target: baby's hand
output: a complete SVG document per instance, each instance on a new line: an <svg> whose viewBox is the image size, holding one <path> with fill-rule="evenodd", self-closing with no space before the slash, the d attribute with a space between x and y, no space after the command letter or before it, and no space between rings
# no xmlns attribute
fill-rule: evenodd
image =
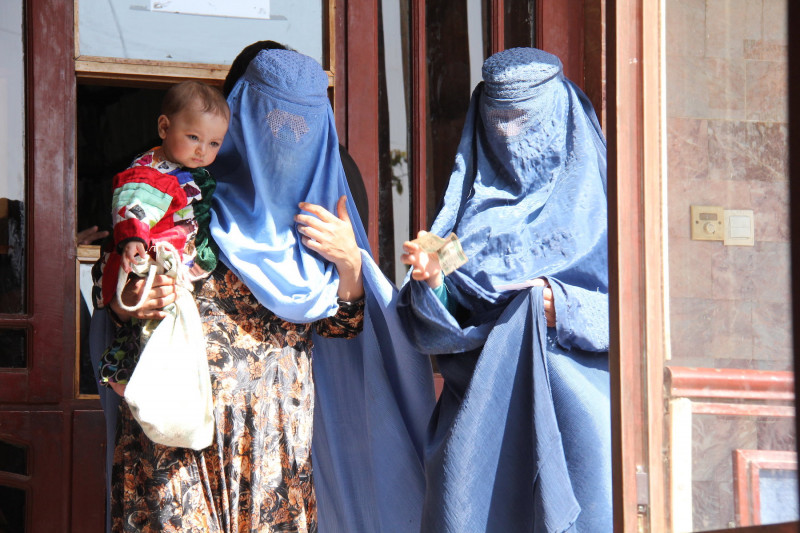
<svg viewBox="0 0 800 533"><path fill-rule="evenodd" d="M429 286L434 289L440 286L442 282L441 269L437 253L430 253L423 251L419 245L412 241L406 241L403 245L404 254L400 257L402 262L412 267L412 278L419 281L426 281ZM417 237L419 238L428 233L424 231L420 231Z"/></svg>
<svg viewBox="0 0 800 533"><path fill-rule="evenodd" d="M121 256L121 261L123 269L127 273L131 273L131 264L137 262L137 255L140 259L139 260L146 258L146 250L143 243L137 240L132 240L125 245Z"/></svg>

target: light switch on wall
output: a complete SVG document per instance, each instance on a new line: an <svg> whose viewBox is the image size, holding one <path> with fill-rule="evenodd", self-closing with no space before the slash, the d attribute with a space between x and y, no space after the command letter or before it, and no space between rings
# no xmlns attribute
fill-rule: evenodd
<svg viewBox="0 0 800 533"><path fill-rule="evenodd" d="M754 246L754 215L752 210L724 210L724 245Z"/></svg>

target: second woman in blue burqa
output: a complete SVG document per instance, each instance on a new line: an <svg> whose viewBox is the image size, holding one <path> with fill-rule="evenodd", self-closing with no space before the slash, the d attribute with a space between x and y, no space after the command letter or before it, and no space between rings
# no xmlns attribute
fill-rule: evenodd
<svg viewBox="0 0 800 533"><path fill-rule="evenodd" d="M608 348L606 143L589 100L575 85L564 77L559 58L539 50L519 47L489 57L483 67L483 81L473 94L450 181L431 232L443 238L453 231L461 241L468 263L442 279L435 254L427 255L414 243L406 243L404 261L412 266L411 279L402 289L398 308L413 342L421 352L435 355L445 384L430 425L425 453L426 491L422 523L424 532L588 531L612 532ZM545 303L551 323L555 313L554 327L547 327Z"/></svg>

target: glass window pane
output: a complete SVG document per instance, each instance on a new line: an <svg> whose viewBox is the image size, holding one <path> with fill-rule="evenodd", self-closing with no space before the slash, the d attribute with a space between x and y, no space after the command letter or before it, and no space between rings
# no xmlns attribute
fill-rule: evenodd
<svg viewBox="0 0 800 533"><path fill-rule="evenodd" d="M426 2L427 71L428 104L427 139L428 227L432 221L435 210L449 180L472 92L482 78L481 67L490 52L488 17L488 5L480 0L468 0L464 2Z"/></svg>
<svg viewBox="0 0 800 533"><path fill-rule="evenodd" d="M112 231L111 214L112 179L115 174L127 168L136 155L161 144L156 126L165 89L156 89L80 84L77 88L77 226L79 231L96 226L99 230ZM99 257L101 241L83 242L78 248L79 293L76 308L80 318L77 351L78 392L82 395L97 394L97 385L88 349L89 327L93 304L91 296L92 280L90 271L96 257ZM123 129L118 124L126 124Z"/></svg>
<svg viewBox="0 0 800 533"><path fill-rule="evenodd" d="M26 345L26 336L24 330L0 329L0 368L27 368Z"/></svg>
<svg viewBox="0 0 800 533"><path fill-rule="evenodd" d="M681 368L697 385L696 393L671 397L669 415L672 449L691 453L691 461L672 452L670 466L673 528L684 531L702 531L797 519L796 448L792 397L792 340L788 172L787 157L788 118L786 4L782 1L688 0L662 3L666 17L666 93L668 257L670 341L668 367ZM738 471L734 456L745 453L790 453L794 465L776 474L765 468L758 483L744 491L734 490ZM796 506L781 506L782 515L764 500L778 486Z"/></svg>
<svg viewBox="0 0 800 533"><path fill-rule="evenodd" d="M506 49L517 47L531 47L535 46L535 4L533 0L504 0L505 11L504 16L505 29L504 40L504 45Z"/></svg>
<svg viewBox="0 0 800 533"><path fill-rule="evenodd" d="M469 0L465 2L426 2L426 14L428 69L428 109L427 132L414 132L414 136L427 134L427 225L423 228L411 228L412 198L410 169L412 134L410 130L411 118L412 80L411 5L409 0L389 0L380 3L382 25L379 37L381 71L379 85L380 140L379 257L381 267L390 279L401 285L407 269L400 260L403 242L432 222L436 207L449 178L472 91L481 80L482 65L489 52L487 3L483 0Z"/></svg>
<svg viewBox="0 0 800 533"><path fill-rule="evenodd" d="M0 486L0 531L8 532L23 533L27 531L25 522L26 510L26 492L20 489L3 486Z"/></svg>
<svg viewBox="0 0 800 533"><path fill-rule="evenodd" d="M384 273L398 285L402 284L406 269L399 259L402 242L408 240L411 234L411 185L409 171L411 138L410 134L411 110L409 106L412 96L412 79L410 71L412 58L411 27L411 6L409 0L388 0L379 3L381 25L379 33L379 169L379 263Z"/></svg>
<svg viewBox="0 0 800 533"><path fill-rule="evenodd" d="M0 48L3 52L0 56L0 313L20 313L24 311L25 240L24 193L25 172L24 79L22 18L22 0L0 3Z"/></svg>
<svg viewBox="0 0 800 533"><path fill-rule="evenodd" d="M77 87L77 226L79 231L95 225L101 230L111 230L111 200L113 176L128 167L135 156L160 144L156 124L165 89L156 89L82 84ZM85 244L100 245L99 241Z"/></svg>
<svg viewBox="0 0 800 533"><path fill-rule="evenodd" d="M379 124L380 176L379 209L379 262L386 275L400 286L405 274L405 269L399 258L401 244L410 237L411 185L409 181L409 135L411 86L410 67L411 56L410 29L410 6L407 0L390 0L380 2L381 16L381 30L379 34L380 58L379 97Z"/></svg>
<svg viewBox="0 0 800 533"><path fill-rule="evenodd" d="M767 524L795 521L798 516L797 481L797 470L774 470L770 469L760 471L758 484L759 484L760 499L763 503L760 508L761 522Z"/></svg>
<svg viewBox="0 0 800 533"><path fill-rule="evenodd" d="M78 267L79 289L78 303L79 325L79 346L77 351L78 391L79 395L93 395L98 394L98 384L89 351L89 330L93 309L92 292L93 284L91 271L95 261L100 255L99 246L84 245L79 247Z"/></svg>
<svg viewBox="0 0 800 533"><path fill-rule="evenodd" d="M0 471L21 475L28 475L27 466L27 447L12 444L7 442L0 441Z"/></svg>
<svg viewBox="0 0 800 533"><path fill-rule="evenodd" d="M215 0L204 2L175 2L112 0L105 2L79 0L78 31L80 56L95 56L131 59L214 64L229 64L244 46L260 40L272 40L283 43L326 64L324 40L327 36L327 1L322 0L299 2L288 0L238 0L234 2ZM194 14L199 6L214 15ZM167 12L176 4L181 13ZM243 18L243 13L249 17L269 17L265 18Z"/></svg>

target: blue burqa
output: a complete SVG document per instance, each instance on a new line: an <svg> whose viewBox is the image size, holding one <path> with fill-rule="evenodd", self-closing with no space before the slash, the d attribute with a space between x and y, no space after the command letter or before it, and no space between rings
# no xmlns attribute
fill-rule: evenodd
<svg viewBox="0 0 800 533"><path fill-rule="evenodd" d="M338 197L347 195L347 207L362 256L362 273L366 300L363 332L352 340L314 337L313 359L316 394L312 453L320 532L418 532L424 491L423 454L425 428L434 404L431 362L413 349L402 328L396 310L396 290L372 260L367 239L342 168L333 114L328 100L328 77L315 60L291 50L266 50L259 53L227 98L232 111L229 131L211 171L217 182L212 211L211 233L220 250L220 259L241 279L264 306L291 323L310 322L336 314L338 279L335 267L302 244L294 219L300 201L318 204L335 214Z"/></svg>
<svg viewBox="0 0 800 533"><path fill-rule="evenodd" d="M589 100L574 84L564 78L559 58L539 50L519 47L492 56L483 64L483 82L474 91L449 184L431 231L443 237L455 231L470 261L445 279L448 297L459 305L452 315L424 282L410 281L402 288L398 310L417 349L435 355L445 384L429 427L425 451L426 485L422 531L434 533L493 532L612 532L608 358L606 143ZM528 283L535 278L546 278L554 294L556 327L546 327L542 289Z"/></svg>

